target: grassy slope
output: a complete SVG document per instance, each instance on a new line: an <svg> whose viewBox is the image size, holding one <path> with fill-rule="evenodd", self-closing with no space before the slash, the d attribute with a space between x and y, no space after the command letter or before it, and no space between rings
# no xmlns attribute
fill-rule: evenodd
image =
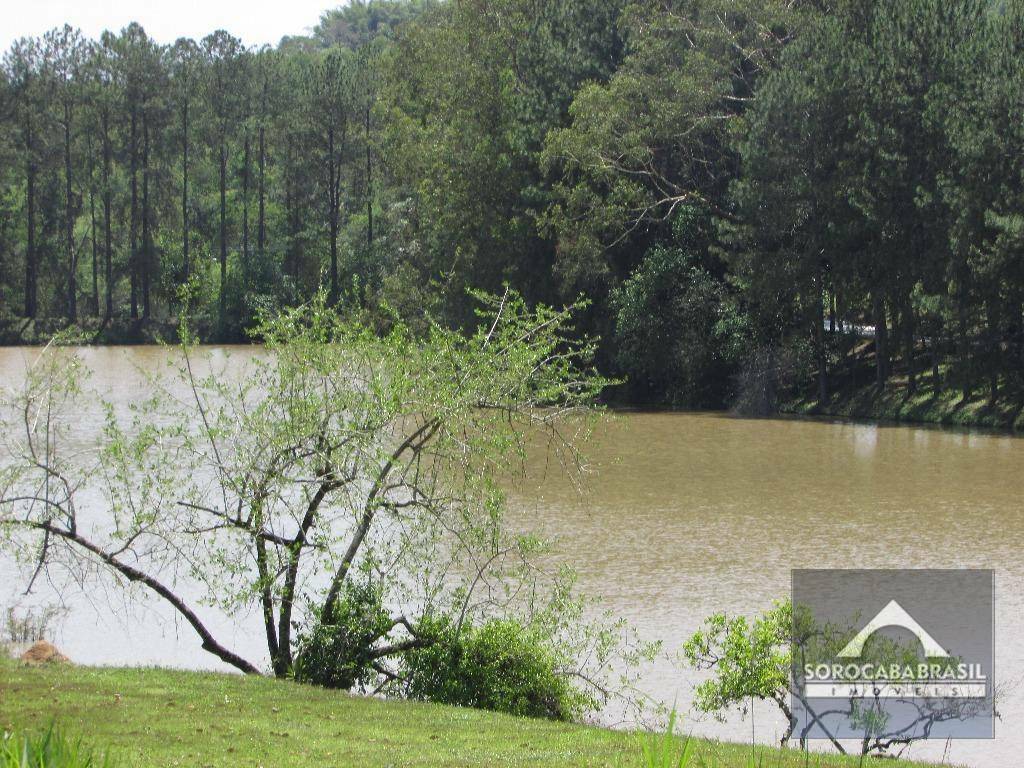
<svg viewBox="0 0 1024 768"><path fill-rule="evenodd" d="M175 766L240 766L272 768L316 766L639 766L638 736L626 733L412 702L385 702L268 679L153 669L122 669L57 666L31 668L0 660L0 729L43 729L54 719L68 734L82 734L95 748L111 747L121 766L140 768ZM701 741L698 752L710 766L743 768L750 754L750 746ZM803 754L759 748L763 766L805 766ZM858 761L828 757L810 760L810 766L854 766ZM864 766L892 766L892 761L865 761Z"/></svg>
<svg viewBox="0 0 1024 768"><path fill-rule="evenodd" d="M842 382L826 403L819 403L815 394L810 393L783 405L782 410L789 413L837 416L847 418L981 427L1024 431L1024 410L1013 401L1019 402L1019 396L1004 396L994 408L989 408L987 388L979 385L975 388L972 399L964 403L959 392L948 389L934 393L929 376L923 376L917 394L907 397L905 377L894 377L884 391L880 393L870 377L865 375L862 379L863 385L853 390Z"/></svg>

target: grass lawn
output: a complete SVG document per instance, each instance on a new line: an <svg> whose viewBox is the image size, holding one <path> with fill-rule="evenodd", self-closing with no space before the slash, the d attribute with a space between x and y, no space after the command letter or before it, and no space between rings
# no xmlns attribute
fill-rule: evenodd
<svg viewBox="0 0 1024 768"><path fill-rule="evenodd" d="M70 736L81 736L93 747L111 750L119 766L135 768L199 767L374 766L640 766L639 735L596 728L512 717L481 711L410 702L386 702L269 679L157 669L90 668L56 665L32 668L0 659L0 730L34 731L44 729L53 721ZM696 766L748 768L751 746L700 741ZM758 766L806 766L803 753L758 747ZM820 768L862 765L855 759L822 756L806 763ZM894 766L894 762L868 760L864 766Z"/></svg>

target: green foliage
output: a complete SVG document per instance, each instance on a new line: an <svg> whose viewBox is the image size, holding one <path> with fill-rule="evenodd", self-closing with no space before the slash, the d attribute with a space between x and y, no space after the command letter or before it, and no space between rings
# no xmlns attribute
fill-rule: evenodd
<svg viewBox="0 0 1024 768"><path fill-rule="evenodd" d="M44 349L5 409L17 457L0 469L0 546L16 557L45 559L39 566L94 577L96 560L168 602L201 637L204 649L246 673L259 672L262 660L240 658L196 613L193 593L224 616L253 611L261 618L272 672L329 687L401 694L403 658L428 643L416 625L424 615L458 615L466 626L485 625L462 638L492 679L480 705L571 718L585 708L565 681L574 676L604 695L623 690L640 657L624 645L624 627L590 619L569 578L547 576L536 567L544 542L505 521L506 490L524 477L527 453L542 445L575 482L584 465L580 449L597 413L596 399L607 383L591 366L595 345L574 330L575 307L532 306L508 289L501 295L475 293L478 326L469 334L433 323L417 334L396 319L385 333L365 323L359 307L339 308L322 292L301 308L265 315L256 327L267 353L249 358L229 376L220 375L222 361L196 350L188 323L171 369L148 378L149 394L126 412L106 404L101 443L87 457L66 447L86 425L65 416L86 396L85 371L73 349ZM41 472L70 488L58 516L36 502ZM488 656L507 640L512 651L510 679L486 666L507 661ZM181 565L173 588L155 577L170 562ZM121 557L126 540L148 548L129 565ZM195 553L184 566L175 557L182 547ZM485 624L496 616L505 617L514 624ZM534 653L537 639L545 637L544 654ZM79 514L90 514L88 528L77 524ZM58 538L68 546L42 546Z"/></svg>
<svg viewBox="0 0 1024 768"><path fill-rule="evenodd" d="M312 31L312 40L323 48L338 45L355 50L379 37L392 37L400 26L436 9L440 5L439 0L355 0L348 4L325 11ZM302 42L301 38L286 39L285 45L294 46Z"/></svg>
<svg viewBox="0 0 1024 768"><path fill-rule="evenodd" d="M618 20L626 43L626 56L608 81L587 83L577 91L570 108L571 125L548 132L542 157L546 167L558 172L552 204L543 214L543 220L560 242L556 272L568 289L601 296L614 281L620 258L631 269L630 253L643 253L653 237L663 241L671 237L672 216L680 206L698 205L720 213L727 207L723 197L736 169L730 133L762 71L768 69L783 47L779 38L757 41L764 27L783 29L797 20L792 4L769 1L660 3L649 0L631 0Z"/></svg>
<svg viewBox="0 0 1024 768"><path fill-rule="evenodd" d="M11 734L4 733L0 741L0 768L111 768L114 764L109 755L99 754L83 746L81 739L73 740L51 727L39 736Z"/></svg>
<svg viewBox="0 0 1024 768"><path fill-rule="evenodd" d="M346 581L339 598L329 616L325 616L317 605L311 613L312 628L298 637L293 671L296 681L332 688L348 690L358 686L362 688L377 675L373 669L374 645L393 628L394 623L382 604L382 588L366 578L360 581L352 580Z"/></svg>
<svg viewBox="0 0 1024 768"><path fill-rule="evenodd" d="M641 742L642 768L688 768L695 759L696 751L694 744L687 735L679 745L675 730L677 711L673 708L669 715L665 730L660 734L652 732L645 735Z"/></svg>
<svg viewBox="0 0 1024 768"><path fill-rule="evenodd" d="M612 294L611 305L615 315L615 342L617 361L627 376L635 399L663 401L691 407L721 407L727 399L732 375L746 339L745 319L725 284L710 274L697 257L681 248L664 248L659 246L649 252L633 274Z"/></svg>
<svg viewBox="0 0 1024 768"><path fill-rule="evenodd" d="M37 342L72 321L98 341L153 340L174 335L180 285L195 282L195 331L203 340L242 341L262 310L298 306L327 285L333 302L345 295L387 329L394 315L421 333L434 321L468 330L476 324L470 286L498 293L507 282L534 303L590 299L583 329L602 340L597 362L631 375L631 399L717 407L732 397L735 365L766 350L813 347L798 363L801 388L817 377L817 406L826 409L839 384L862 388L867 367L884 390L891 375L914 396L927 365L934 397L954 386L970 404L980 383L988 387L987 417L1018 402L1024 389L1022 120L1024 5L1018 0L796 3L779 0L465 0L361 0L325 12L313 32L257 51L223 31L162 47L136 23L89 43L68 26L11 45L0 75L0 341ZM704 212L699 242L680 243L676 229L690 208ZM693 262L669 268L664 253L680 248Z"/></svg>
<svg viewBox="0 0 1024 768"><path fill-rule="evenodd" d="M697 686L695 705L701 711L721 715L728 709L747 706L751 698L784 702L789 697L791 669L792 608L788 602L779 602L769 611L751 621L742 616L729 618L723 613L714 614L705 621L704 628L694 633L683 645L683 657L695 668L713 670L714 676Z"/></svg>
<svg viewBox="0 0 1024 768"><path fill-rule="evenodd" d="M514 619L490 619L477 626L460 625L448 618L427 618L416 629L427 644L409 653L404 660L404 673L409 696L416 699L499 711L517 715L572 721L596 706L592 696L573 686L559 668L559 655L551 647L552 639L539 631Z"/></svg>

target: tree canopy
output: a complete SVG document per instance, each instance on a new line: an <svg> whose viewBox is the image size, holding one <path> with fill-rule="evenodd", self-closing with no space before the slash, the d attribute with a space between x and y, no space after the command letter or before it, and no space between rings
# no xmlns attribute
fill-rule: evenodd
<svg viewBox="0 0 1024 768"><path fill-rule="evenodd" d="M13 44L0 67L0 325L6 341L33 341L69 324L98 340L143 340L173 335L187 284L202 339L246 340L261 309L297 306L325 287L333 301L355 300L384 332L394 311L419 333L436 321L454 329L473 326L472 287L498 292L508 282L530 302L591 301L582 326L601 338L596 363L626 381L617 396L640 401L710 406L745 400L742 382L785 379L827 401L837 389L873 381L881 390L987 393L989 401L1019 402L1024 375L1024 261L1022 257L1022 50L1024 7L1019 0L780 2L773 0L558 0L368 0L327 11L311 34L256 51L221 29L200 40L157 45L137 23L89 42L69 27Z"/></svg>

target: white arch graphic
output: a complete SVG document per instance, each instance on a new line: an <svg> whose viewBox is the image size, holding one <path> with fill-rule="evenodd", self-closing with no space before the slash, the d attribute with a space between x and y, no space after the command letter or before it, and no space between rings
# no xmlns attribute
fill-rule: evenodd
<svg viewBox="0 0 1024 768"><path fill-rule="evenodd" d="M838 654L838 658L860 658L864 645L868 638L881 628L888 626L894 626L904 628L916 636L921 643L926 657L931 658L946 658L950 656L929 633L895 600L891 600Z"/></svg>

